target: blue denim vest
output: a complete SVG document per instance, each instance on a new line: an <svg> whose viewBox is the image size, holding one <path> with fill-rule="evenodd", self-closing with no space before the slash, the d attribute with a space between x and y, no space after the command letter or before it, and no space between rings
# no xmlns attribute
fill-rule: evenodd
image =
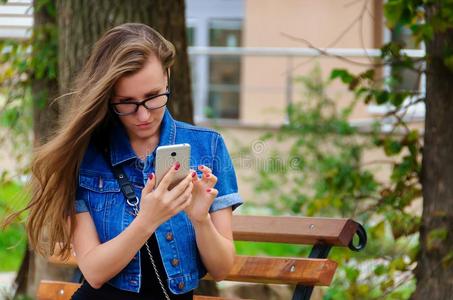
<svg viewBox="0 0 453 300"><path fill-rule="evenodd" d="M76 212L89 212L94 222L101 243L111 240L118 235L134 220L133 209L128 205L112 172L101 152L90 142L83 159L79 173L79 179L75 204ZM200 176L197 166L203 164L211 168L214 174L219 178L215 187L219 192L210 209L210 213L231 206L233 210L243 203L238 193L235 171L229 154L221 135L213 130L192 125L174 120L166 108L161 125L159 145L165 145L187 143L191 144L191 168L197 171ZM194 229L187 215L182 211L159 226L155 232L164 267L166 272L169 290L176 294L185 293L197 287L199 280L206 274L206 270L200 258L196 243ZM147 156L145 161L140 160L136 155L131 146L126 131L120 122L116 122L111 132L110 145L110 156L112 165L120 164L134 187L137 197L141 197L141 191L146 183L148 174L154 171L154 163L155 151ZM107 283L125 291L139 292L141 285L146 283L141 282L140 250L128 265L118 274Z"/></svg>

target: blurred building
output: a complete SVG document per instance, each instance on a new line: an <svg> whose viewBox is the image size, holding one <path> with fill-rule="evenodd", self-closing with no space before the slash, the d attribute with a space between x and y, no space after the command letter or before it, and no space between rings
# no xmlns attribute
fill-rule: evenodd
<svg viewBox="0 0 453 300"><path fill-rule="evenodd" d="M194 80L194 99L196 106L195 114L198 121L210 118L220 119L239 126L271 124L278 125L285 121L285 108L287 104L301 100L300 85L294 84L294 78L307 75L318 64L327 77L333 68L346 68L354 72L365 71L377 53L370 50L379 48L383 43L395 39L408 39L403 32L391 32L384 30L382 6L382 1L357 1L339 0L333 1L287 0L283 1L271 0L187 0L187 20ZM365 121L374 114L382 113L382 109L371 106L363 106L358 108L352 117L357 121ZM422 87L413 74L405 74L404 84L412 89ZM324 56L310 47L330 50L331 57ZM338 83L332 90L338 94L345 89ZM355 63L332 57L336 55L343 56ZM418 111L417 117L423 116L423 111ZM385 74L392 70L381 70Z"/></svg>
<svg viewBox="0 0 453 300"><path fill-rule="evenodd" d="M405 41L408 48L415 48L406 32L400 28L391 31L385 28L383 13L383 1L317 0L215 0L211 1L187 0L187 19L190 47L196 122L202 125L220 128L232 150L244 146L259 156L274 147L270 142L262 143L258 139L265 131L273 131L286 122L286 108L288 104L304 101L304 86L295 79L301 76L308 76L317 65L327 79L334 68L344 68L355 74L367 70L379 54L378 50L384 43L394 40ZM256 166L263 163L238 154L234 157L240 180L241 191L247 200L257 200L252 185L244 179L256 176ZM376 117L381 117L392 108L359 102L349 121L364 131L368 130ZM327 93L341 107L349 104L354 96L338 80L329 86ZM406 72L403 76L402 88L424 92L424 77L418 78L414 73ZM414 126L421 127L424 115L424 105L420 103L405 116ZM378 150L366 155L366 161L379 160L385 155ZM393 71L386 67L377 71L384 78ZM423 55L422 49L409 50L410 55ZM387 177L389 170L383 167L379 175ZM383 132L390 129L392 120L388 120L388 124L382 127ZM318 49L327 52L331 55L322 55Z"/></svg>
<svg viewBox="0 0 453 300"><path fill-rule="evenodd" d="M317 0L186 0L186 15L193 88L194 112L196 123L205 126L212 126L222 130L231 152L235 152L240 146L251 147L263 132L275 130L286 121L286 108L288 104L304 100L303 85L294 80L300 76L308 76L315 66L319 66L326 79L333 68L345 68L354 73L366 70L379 54L377 50L382 44L391 40L403 40L408 42L408 47L414 47L406 33L400 29L390 31L385 29L382 6L384 1ZM33 21L30 0L10 0L7 5L0 6L0 38L28 38ZM369 127L375 117L385 114L390 108L360 103L352 114L351 122L362 128ZM248 199L254 196L253 187L244 181L243 176L252 175L254 171L238 155L235 160L243 196ZM328 94L342 106L350 102L352 96L344 85L337 81L329 87ZM424 92L424 79L405 72L402 87ZM406 117L419 127L424 115L424 106L420 105L412 110ZM390 68L384 68L378 72L384 77L392 72ZM321 49L331 55L323 55L313 47ZM416 49L410 55L421 55L421 51Z"/></svg>

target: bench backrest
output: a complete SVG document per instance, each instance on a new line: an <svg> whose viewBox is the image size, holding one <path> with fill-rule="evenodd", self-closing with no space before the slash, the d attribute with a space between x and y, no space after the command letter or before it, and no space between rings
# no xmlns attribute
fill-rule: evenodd
<svg viewBox="0 0 453 300"><path fill-rule="evenodd" d="M358 251L364 248L366 244L366 232L360 224L350 219L324 218L273 216L238 216L233 216L233 236L235 241L269 242L308 245L314 245L308 258L278 257L236 256L234 265L226 280L253 282L287 284L297 284L293 299L309 299L314 286L329 286L337 269L337 263L327 258L330 248L334 246L347 247L354 251ZM57 254L49 258L49 262L77 267L76 257L72 256L69 260L63 262ZM357 246L353 242L353 238L357 233L358 239ZM207 275L205 279L211 279Z"/></svg>

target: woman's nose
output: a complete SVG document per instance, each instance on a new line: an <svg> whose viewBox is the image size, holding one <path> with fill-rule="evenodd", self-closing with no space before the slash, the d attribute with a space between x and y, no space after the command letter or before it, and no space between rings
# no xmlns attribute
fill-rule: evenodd
<svg viewBox="0 0 453 300"><path fill-rule="evenodd" d="M142 105L140 105L137 112L137 117L139 120L140 121L147 121L149 117L150 112Z"/></svg>

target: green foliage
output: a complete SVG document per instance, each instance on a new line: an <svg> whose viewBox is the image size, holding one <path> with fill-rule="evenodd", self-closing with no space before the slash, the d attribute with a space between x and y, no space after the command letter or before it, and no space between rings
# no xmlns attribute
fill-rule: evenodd
<svg viewBox="0 0 453 300"><path fill-rule="evenodd" d="M42 110L49 99L45 93L37 95L32 93L32 86L36 79L45 80L55 80L57 76L57 45L58 41L57 34L57 28L53 21L33 29L32 38L24 40L0 40L0 63L2 67L0 71L0 144L4 155L11 155L10 159L15 162L15 169L2 169L0 179L0 221L3 221L6 215L25 206L24 198L21 192L21 188L13 182L20 182L29 172L28 163L30 159L33 137L33 108ZM26 237L23 224L17 223L0 232L0 271L15 271L20 265L26 245ZM34 9L42 12L52 20L56 15L54 1L46 0L37 0L34 5Z"/></svg>
<svg viewBox="0 0 453 300"><path fill-rule="evenodd" d="M10 180L28 172L26 165L29 158L26 154L31 152L32 140L33 107L42 110L49 99L45 93L38 95L32 93L32 85L34 80L53 80L57 78L57 45L58 41L57 34L57 28L54 23L50 22L39 26L35 25L31 39L19 40L6 39L0 41L0 62L1 66L0 75L0 143L3 149L12 149L9 154L13 155L13 159L19 167L13 174L4 174L0 180ZM34 9L40 10L51 19L56 17L54 2L47 0L40 0L35 3Z"/></svg>
<svg viewBox="0 0 453 300"><path fill-rule="evenodd" d="M26 245L25 232L23 224L13 224L5 230L0 231L0 271L15 271L20 265ZM0 187L0 220L2 220L15 209L25 204L25 200L21 195L22 189L20 185L10 182L8 183L3 183Z"/></svg>
<svg viewBox="0 0 453 300"><path fill-rule="evenodd" d="M309 251L308 247L304 247L299 245L295 245L276 243L262 243L235 241L235 247L238 254L243 255L259 256L260 255L283 256L295 256L308 255Z"/></svg>
<svg viewBox="0 0 453 300"><path fill-rule="evenodd" d="M259 140L266 145L284 143L287 150L270 149L264 165L260 164L259 175L255 180L255 189L260 199L260 205L265 205L272 214L287 214L296 215L353 218L364 224L369 236L369 243L363 252L356 253L344 248L333 248L329 257L340 263L332 286L327 289L324 299L407 299L415 287L411 272L418 249L418 233L420 218L406 211L414 199L421 198L420 187L415 179L419 174L419 133L413 129L402 135L391 134L387 135L382 134L378 123L369 134L360 133L357 128L351 125L348 119L356 104L355 99L346 107L338 108L335 101L326 94L330 82L338 78L349 86L359 89L364 81L370 81L375 74L371 71L355 76L344 70L335 70L328 81L322 79L320 70L316 69L313 73L297 80L306 88L303 101L288 107L288 122L275 133L267 133ZM380 181L375 175L379 169L379 163L364 162L364 153L380 147L389 158L388 166L392 171L389 180ZM239 253L250 251L254 254L264 253L281 256L293 256L297 248L273 250L275 245L264 246L255 244L237 248ZM308 248L298 254L306 257ZM392 98L390 92L381 97ZM358 99L362 96L356 93Z"/></svg>
<svg viewBox="0 0 453 300"><path fill-rule="evenodd" d="M323 214L328 215L336 214L343 215L356 207L355 199L362 199L365 194L376 193L377 186L371 173L365 169L358 168L363 150L366 145L371 146L371 142L358 138L356 129L351 126L347 120L352 107L347 107L341 111L336 111L335 104L333 100L324 95L324 87L318 70L313 78L300 78L301 82L310 87L309 95L303 103L298 103L288 108L289 124L283 126L275 138L281 141L286 139L291 140L292 144L288 153L276 152L267 159L265 168L259 170L260 180L255 189L259 192L266 192L265 197L271 199L279 199L279 201L269 201L268 205L277 211L289 212L297 214L303 211L305 215ZM278 187L288 185L288 183L295 183L287 189L278 189ZM264 141L271 139L272 135L268 135L261 140Z"/></svg>
<svg viewBox="0 0 453 300"><path fill-rule="evenodd" d="M0 42L0 64L2 64L2 69L0 73L0 125L2 129L0 137L0 143L5 144L11 144L16 155L15 159L20 161L22 157L19 156L28 151L31 142L30 135L30 131L32 124L32 114L29 76L26 71L29 60L29 45L25 42L20 42L8 40L4 40Z"/></svg>
<svg viewBox="0 0 453 300"><path fill-rule="evenodd" d="M419 58L411 58L402 51L407 45L400 41L391 41L381 48L380 64L390 66L392 71L389 77L379 79L373 73L374 68L355 75L344 69L334 70L331 74L331 78L341 80L363 102L387 106L390 110L384 117L393 121L392 130L386 135L382 134L374 137L375 145L382 148L389 158L395 159L389 179L391 184L387 186L380 185L379 199L374 208L384 219L368 228L371 237L378 240L387 242L387 237L391 237L397 246L393 252L401 254L387 264L379 264L374 271L378 283L380 276L388 275L380 284L382 295L374 295L373 289L365 292L369 295L355 295L361 299L383 297L391 299L408 299L414 289L415 280L410 278L412 268L415 264L419 246L416 241L407 241L408 237L417 235L421 221L419 216L409 213L413 200L421 198L421 169L422 137L418 130L410 127L405 121L405 117L412 106L425 101L424 95L420 95L416 86L413 90L401 89L402 73L409 70L420 76L425 73L425 64L433 58L428 54ZM453 30L453 0L438 1L430 0L387 0L384 6L384 13L388 27L398 31L405 29L410 32L415 45L431 42L434 36ZM428 232L426 242L427 249L436 251L448 238L449 232L447 228L441 227ZM453 46L448 44L438 44L444 65L453 72ZM404 284L396 283L394 274L407 274L406 288L401 289ZM450 253L440 259L445 266L450 265L453 255ZM341 297L348 300L347 295L343 293ZM356 278L348 277L351 282Z"/></svg>
<svg viewBox="0 0 453 300"><path fill-rule="evenodd" d="M16 296L14 292L11 288L4 288L0 287L0 298L4 300L34 300L32 299L34 298L23 295L20 295Z"/></svg>

